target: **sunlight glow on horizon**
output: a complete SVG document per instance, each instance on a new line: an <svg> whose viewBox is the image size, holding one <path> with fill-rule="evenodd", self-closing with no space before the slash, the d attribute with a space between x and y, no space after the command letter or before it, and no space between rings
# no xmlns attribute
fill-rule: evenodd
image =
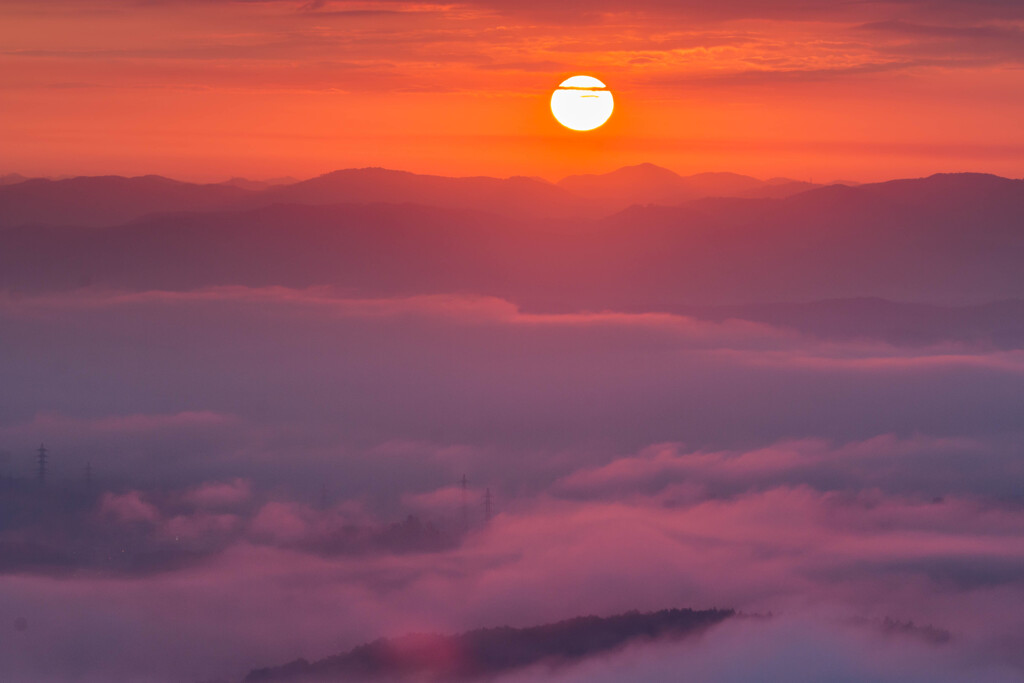
<svg viewBox="0 0 1024 683"><path fill-rule="evenodd" d="M1017 68L1022 56L1008 49L1016 30L1009 23L986 38L953 31L945 40L912 26L953 21L927 10L924 0L889 5L779 4L766 19L763 3L732 3L716 16L685 4L643 3L588 27L584 37L563 17L531 3L491 7L506 28L495 32L492 19L473 11L355 14L303 10L294 3L101 2L56 0L51 5L66 11L27 12L28 0L17 0L0 6L0 27L6 28L0 87L11 94L0 111L3 146L0 172L32 176L156 174L208 183L231 177L309 177L341 168L375 166L443 175L526 175L550 178L649 162L684 173L731 172L760 177L871 181L963 171L983 171L1014 178L1024 176L1024 70ZM590 72L614 86L615 115L588 135L553 123L549 100L560 79ZM991 5L957 3L963 28L993 22ZM87 12L91 6L132 6L131 11Z"/></svg>

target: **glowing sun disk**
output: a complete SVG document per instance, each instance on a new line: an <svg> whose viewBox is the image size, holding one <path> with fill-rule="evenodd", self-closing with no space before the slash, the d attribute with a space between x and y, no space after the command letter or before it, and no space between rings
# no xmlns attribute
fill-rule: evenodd
<svg viewBox="0 0 1024 683"><path fill-rule="evenodd" d="M552 95L550 104L553 115L565 127L578 131L594 130L604 124L611 116L614 106L613 96L602 81L590 76L577 75L563 81Z"/></svg>

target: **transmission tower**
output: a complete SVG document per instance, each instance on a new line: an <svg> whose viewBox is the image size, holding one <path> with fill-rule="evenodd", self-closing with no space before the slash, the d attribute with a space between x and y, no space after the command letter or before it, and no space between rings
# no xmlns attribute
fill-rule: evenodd
<svg viewBox="0 0 1024 683"><path fill-rule="evenodd" d="M490 522L492 515L492 498L491 493L488 487L485 492L484 504L485 510L485 521Z"/></svg>
<svg viewBox="0 0 1024 683"><path fill-rule="evenodd" d="M40 484L45 484L48 470L48 452L44 445L41 443L36 455L37 465L37 479Z"/></svg>

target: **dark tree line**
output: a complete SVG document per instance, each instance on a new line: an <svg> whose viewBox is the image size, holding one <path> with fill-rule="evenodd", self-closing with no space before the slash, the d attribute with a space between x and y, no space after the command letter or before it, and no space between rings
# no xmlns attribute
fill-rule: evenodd
<svg viewBox="0 0 1024 683"><path fill-rule="evenodd" d="M314 662L299 659L284 665L253 670L246 676L245 683L317 681L425 680L429 681L464 680L490 676L538 663L564 664L616 649L632 642L694 635L734 615L734 610L669 609L651 613L632 612L608 617L586 616L549 624L525 628L502 627L476 630L450 636L427 634L416 634L390 639L384 638L357 647L345 653Z"/></svg>

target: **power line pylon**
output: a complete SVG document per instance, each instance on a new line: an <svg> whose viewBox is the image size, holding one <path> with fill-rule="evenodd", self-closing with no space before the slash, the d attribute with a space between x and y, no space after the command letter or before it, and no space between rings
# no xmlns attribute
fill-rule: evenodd
<svg viewBox="0 0 1024 683"><path fill-rule="evenodd" d="M485 521L490 522L492 515L492 498L491 493L488 487L485 492L484 504L485 510Z"/></svg>

